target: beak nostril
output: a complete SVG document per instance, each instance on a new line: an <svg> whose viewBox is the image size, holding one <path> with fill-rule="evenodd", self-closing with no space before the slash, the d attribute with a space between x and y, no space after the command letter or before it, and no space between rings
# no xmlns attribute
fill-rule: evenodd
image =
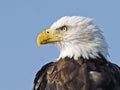
<svg viewBox="0 0 120 90"><path fill-rule="evenodd" d="M49 31L46 32L49 33Z"/></svg>

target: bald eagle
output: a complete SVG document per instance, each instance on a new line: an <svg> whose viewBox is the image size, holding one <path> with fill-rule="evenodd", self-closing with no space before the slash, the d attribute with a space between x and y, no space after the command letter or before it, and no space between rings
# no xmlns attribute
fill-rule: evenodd
<svg viewBox="0 0 120 90"><path fill-rule="evenodd" d="M108 46L99 28L93 23L92 19L80 16L65 16L60 19L54 23L53 24L50 28L40 33L37 38L37 43L39 47L41 44L45 44L52 43L59 49L60 53L59 57L53 62L51 62L45 65L38 71L34 80L34 83L33 90L120 90L120 68L118 65L114 64L107 60L108 52Z"/></svg>

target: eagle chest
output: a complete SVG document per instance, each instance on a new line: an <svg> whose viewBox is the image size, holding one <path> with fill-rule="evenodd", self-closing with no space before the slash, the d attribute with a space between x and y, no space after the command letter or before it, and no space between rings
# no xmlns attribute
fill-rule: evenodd
<svg viewBox="0 0 120 90"><path fill-rule="evenodd" d="M89 66L85 63L81 64L77 62L74 60L61 60L63 59L60 60L53 65L48 68L47 73L48 85L53 85L53 83L56 87L57 88L64 87L65 89L66 90L73 90L75 88L79 90L79 89L84 90L89 90L86 88L89 88L91 86L90 83L87 83L91 80L90 79L89 69L90 67L94 69L96 68L93 66ZM58 88L57 90L59 90Z"/></svg>

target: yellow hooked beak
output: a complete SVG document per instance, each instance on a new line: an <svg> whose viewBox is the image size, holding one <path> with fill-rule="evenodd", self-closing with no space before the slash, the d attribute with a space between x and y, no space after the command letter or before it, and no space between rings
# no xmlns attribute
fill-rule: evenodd
<svg viewBox="0 0 120 90"><path fill-rule="evenodd" d="M40 33L39 34L37 38L37 44L39 48L41 44L45 44L49 43L58 42L61 40L62 35L60 34L53 33L53 30L50 29L43 31Z"/></svg>

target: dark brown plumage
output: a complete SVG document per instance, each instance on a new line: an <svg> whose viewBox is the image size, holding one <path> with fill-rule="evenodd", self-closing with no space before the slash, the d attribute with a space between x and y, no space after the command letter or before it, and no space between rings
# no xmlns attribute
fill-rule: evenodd
<svg viewBox="0 0 120 90"><path fill-rule="evenodd" d="M120 90L120 67L119 67L116 65L109 62L104 58L103 57L95 59L91 59L87 60L87 59L80 58L77 60L73 60L75 59L71 58L65 57L67 58L61 59L58 61L49 63L43 66L40 70L36 75L36 77L34 81L34 85L33 90Z"/></svg>

